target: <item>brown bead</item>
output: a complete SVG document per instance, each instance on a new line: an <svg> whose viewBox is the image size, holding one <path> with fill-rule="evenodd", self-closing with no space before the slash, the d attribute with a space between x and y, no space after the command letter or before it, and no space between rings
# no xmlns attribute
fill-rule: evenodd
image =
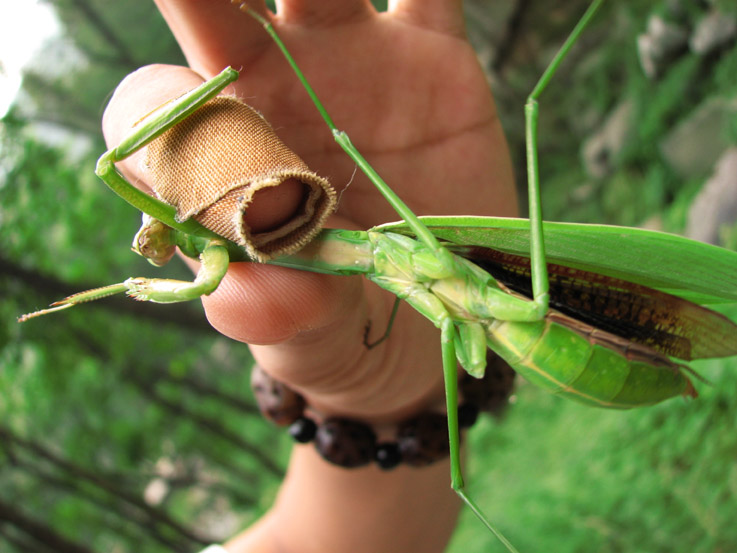
<svg viewBox="0 0 737 553"><path fill-rule="evenodd" d="M444 414L427 412L403 422L397 428L397 438L403 462L412 466L425 466L449 456L449 445L447 420Z"/></svg>
<svg viewBox="0 0 737 553"><path fill-rule="evenodd" d="M360 422L341 418L328 418L318 428L314 441L316 449L324 459L336 465L347 468L353 468L365 465L373 461L376 448L376 435L369 426Z"/></svg>
<svg viewBox="0 0 737 553"><path fill-rule="evenodd" d="M280 382L274 379L255 364L251 374L251 384L259 409L264 416L279 426L288 426L302 416L305 406L305 401L303 397Z"/></svg>
<svg viewBox="0 0 737 553"><path fill-rule="evenodd" d="M483 379L477 379L464 372L459 384L459 389L465 401L476 405L480 410L499 415L508 404L508 400L513 390L516 373L509 364L495 353L489 350L487 354L487 366Z"/></svg>

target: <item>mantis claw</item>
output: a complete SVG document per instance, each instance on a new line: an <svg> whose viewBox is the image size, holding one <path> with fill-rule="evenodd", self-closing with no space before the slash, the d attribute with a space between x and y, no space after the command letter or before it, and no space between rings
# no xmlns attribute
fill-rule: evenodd
<svg viewBox="0 0 737 553"><path fill-rule="evenodd" d="M127 289L126 292L127 296L138 301L148 301L156 303L173 303L195 299L207 293L199 283L165 279L135 277L127 279L124 283Z"/></svg>
<svg viewBox="0 0 737 553"><path fill-rule="evenodd" d="M63 299L52 303L49 308L22 315L17 319L19 323L25 322L28 320L69 308L81 303L89 302L126 291L126 286L124 282L80 292Z"/></svg>

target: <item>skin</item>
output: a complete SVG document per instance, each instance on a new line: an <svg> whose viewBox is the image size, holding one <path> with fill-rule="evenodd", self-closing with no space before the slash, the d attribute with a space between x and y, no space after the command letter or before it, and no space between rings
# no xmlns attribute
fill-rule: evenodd
<svg viewBox="0 0 737 553"><path fill-rule="evenodd" d="M417 214L516 215L516 201L509 153L487 82L465 37L461 0L396 0L387 13L377 14L366 0L278 0L276 14L267 14L335 120L378 171ZM439 330L407 306L401 306L389 340L369 351L362 344L366 323L372 321L371 340L383 333L394 299L360 278L333 277L256 264L234 263L217 291L203 300L209 322L221 333L250 345L256 360L267 372L304 395L310 406L322 414L357 418L384 430L421 411L443 407ZM156 0L186 57L190 68L156 65L142 68L122 81L105 113L102 126L109 145L116 145L135 121L165 101L186 91L230 65L243 71L240 80L226 92L245 99L268 119L281 137L315 172L329 178L339 192L350 184L328 226L363 229L398 217L340 150L270 38L251 18L226 1ZM372 552L443 551L452 532L461 503L449 487L449 464L443 461L423 469L399 468L389 473L373 468L346 470L329 465L308 445L294 447L287 474L274 507L259 521L226 544L228 552ZM298 199L288 185L274 197L259 197L252 222L267 225L289 214ZM130 180L146 190L149 177L142 168L141 152L119 166ZM256 0L250 5L267 15L264 5Z"/></svg>

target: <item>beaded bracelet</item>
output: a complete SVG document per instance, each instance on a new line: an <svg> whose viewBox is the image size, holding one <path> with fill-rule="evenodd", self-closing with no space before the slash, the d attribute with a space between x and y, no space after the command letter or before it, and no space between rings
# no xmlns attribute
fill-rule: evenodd
<svg viewBox="0 0 737 553"><path fill-rule="evenodd" d="M446 458L449 454L447 419L445 413L423 412L396 425L395 441L378 441L375 431L366 424L356 420L337 417L327 418L319 424L305 415L306 402L301 395L268 375L259 366L253 366L251 384L261 413L276 425L289 427L289 432L295 441L302 443L313 441L318 452L328 462L346 468L362 467L373 461L382 469L389 470L403 463L416 467L424 466ZM459 390L464 398L458 409L459 426L463 429L471 427L476 421L480 412L488 412L499 417L507 405L514 385L515 372L506 362L492 352L488 350L486 371L483 379L475 379L463 371L459 381Z"/></svg>

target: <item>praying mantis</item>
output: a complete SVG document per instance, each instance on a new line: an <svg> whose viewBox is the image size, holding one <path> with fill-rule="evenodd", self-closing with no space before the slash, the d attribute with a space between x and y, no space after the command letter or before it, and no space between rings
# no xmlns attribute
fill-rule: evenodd
<svg viewBox="0 0 737 553"><path fill-rule="evenodd" d="M572 225L547 225L543 234L540 206L535 193L531 193L531 222L468 218L440 218L418 219L389 191L385 191L404 222L379 227L367 233L349 231L324 231L303 250L288 258L273 261L290 267L339 273L364 272L374 281L414 302L413 294L424 294L414 304L442 328L445 374L455 371L456 357L467 370L479 372L487 344L489 319L519 324L519 333L525 334L541 322L582 346L583 354L594 351L615 363L621 363L629 345L616 340L603 341L589 333L586 346L578 337L590 331L563 317L551 323L548 315L546 254L542 246L544 236L548 257L560 264L637 283L677 290L681 286L692 293L704 296L721 297L715 282L680 275L672 282L648 282L646 276L619 267L621 260L610 255L623 240L632 240L642 250L682 256L693 265L714 267L708 273L713 277L735 271L735 256L729 252L641 231ZM195 298L216 286L227 262L245 258L241 250L204 231L191 221L179 223L171 211L142 196L137 206L157 219L187 235L200 234L199 241L192 240L190 254L212 253L215 260L204 264L206 286L187 290L186 294L169 297L166 285L136 280L71 297L60 305L60 309L114 292L128 292L153 301ZM517 366L531 379L546 387L556 387L559 392L613 407L624 407L655 402L668 396L692 393L687 376L663 355L633 346L634 361L624 363L629 368L641 365L646 373L671 380L668 388L646 383L632 387L630 391L641 396L623 401L620 397L604 399L590 391L563 386L547 377L557 370L549 365L537 373L538 363L526 364L517 359ZM516 256L528 255L528 235L532 237L533 300L527 300L510 290L512 285L496 286L485 270L480 271L447 252L465 253L476 246L490 246ZM697 309L696 319L707 318L716 328L713 333L728 344L716 352L711 345L704 346L710 356L734 354L734 328L729 321ZM146 130L121 147L104 161L116 161L153 138ZM219 80L211 81L196 102L203 101L237 76L232 72L225 72ZM352 147L346 135L336 132L336 137L364 171L371 173L371 168ZM463 276L475 283L462 289L460 297L442 288ZM457 450L457 432L451 428L451 442L455 444L454 487L462 488ZM503 350L506 342L520 343L521 336L514 337L501 331L492 347ZM344 251L347 243L355 248L342 263L337 263L333 248ZM502 311L481 314L478 305L502 303ZM531 188L538 187L534 155L530 155ZM380 250L390 262L380 268L370 257ZM454 393L449 383L449 424L453 427ZM401 265L390 259L411 252L412 264ZM454 306L449 319L447 304L438 310L434 298L442 297ZM177 102L173 102L175 118L190 114ZM398 272L412 272L412 279L396 284ZM116 176L101 162L99 171L111 180ZM534 126L536 108L531 107L528 125ZM494 297L478 301L478 294L488 292ZM580 364L588 377L597 371ZM509 257L512 267L519 267L519 258ZM596 241L600 249L591 252L590 241ZM677 303L688 310L695 309L694 305ZM562 341L550 341L552 347L561 347ZM161 124L160 113L151 118ZM472 308L465 305L466 301L474 302ZM420 289L407 289L420 283ZM130 190L121 184L119 191ZM170 119L163 126L175 124ZM588 252L580 251L584 244Z"/></svg>

